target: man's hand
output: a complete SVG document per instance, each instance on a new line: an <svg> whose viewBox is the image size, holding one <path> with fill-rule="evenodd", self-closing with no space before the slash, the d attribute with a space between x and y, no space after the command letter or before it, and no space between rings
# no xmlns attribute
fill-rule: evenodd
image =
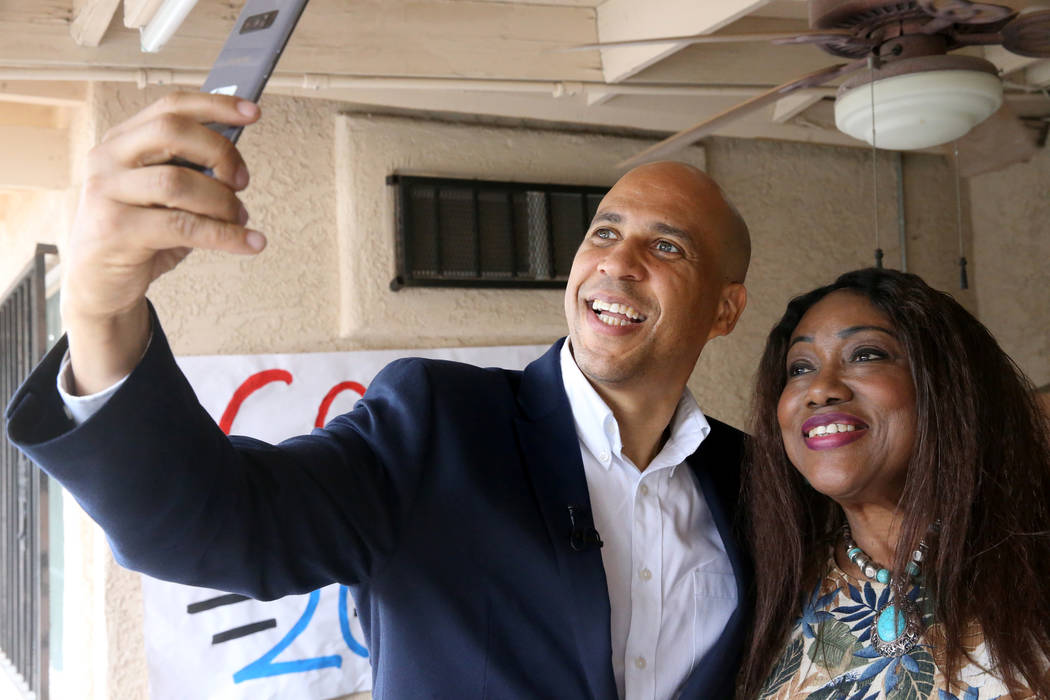
<svg viewBox="0 0 1050 700"><path fill-rule="evenodd" d="M63 256L62 314L69 336L70 353L77 394L94 393L108 387L135 367L145 348L150 330L145 294L152 281L175 267L194 247L244 254L258 253L266 244L263 234L244 228L249 216L235 193L248 186L249 175L241 155L227 139L203 125L206 121L243 126L259 119L258 106L234 97L201 93L171 93L106 133L88 157L86 176L71 234ZM175 157L212 169L212 177L186 167L169 164Z"/></svg>

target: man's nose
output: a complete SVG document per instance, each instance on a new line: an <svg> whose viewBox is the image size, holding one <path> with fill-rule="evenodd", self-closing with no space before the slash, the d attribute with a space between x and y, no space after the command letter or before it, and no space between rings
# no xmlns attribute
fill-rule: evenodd
<svg viewBox="0 0 1050 700"><path fill-rule="evenodd" d="M838 368L832 365L823 367L814 371L807 387L806 399L809 406L816 407L827 405L833 405L848 401L853 397L852 391L849 386L844 380Z"/></svg>
<svg viewBox="0 0 1050 700"><path fill-rule="evenodd" d="M623 240L605 250L605 254L599 265L599 271L611 277L618 279L640 280L644 277L645 271L643 259L644 251L639 244L631 241Z"/></svg>

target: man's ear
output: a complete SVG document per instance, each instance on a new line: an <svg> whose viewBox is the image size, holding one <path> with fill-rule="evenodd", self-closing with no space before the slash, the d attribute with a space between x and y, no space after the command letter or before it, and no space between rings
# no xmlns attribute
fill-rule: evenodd
<svg viewBox="0 0 1050 700"><path fill-rule="evenodd" d="M728 335L734 328L747 303L747 292L744 284L732 282L723 286L716 311L716 316L707 340L720 336Z"/></svg>

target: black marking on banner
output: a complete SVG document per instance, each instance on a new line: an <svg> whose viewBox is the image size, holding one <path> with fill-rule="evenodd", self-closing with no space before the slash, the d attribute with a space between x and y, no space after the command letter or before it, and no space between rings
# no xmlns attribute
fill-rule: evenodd
<svg viewBox="0 0 1050 700"><path fill-rule="evenodd" d="M209 610L218 607L232 604L244 601L250 599L246 596L235 594L227 594L187 605L187 613L193 614Z"/></svg>
<svg viewBox="0 0 1050 700"><path fill-rule="evenodd" d="M276 619L270 619L238 627L213 635L212 640L213 645L239 638L261 631L268 629L275 628L277 625Z"/></svg>

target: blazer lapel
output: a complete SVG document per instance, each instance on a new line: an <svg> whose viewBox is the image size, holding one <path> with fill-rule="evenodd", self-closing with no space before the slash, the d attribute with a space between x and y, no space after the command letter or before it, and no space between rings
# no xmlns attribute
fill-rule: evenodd
<svg viewBox="0 0 1050 700"><path fill-rule="evenodd" d="M568 626L575 637L581 663L594 699L616 698L616 692L611 660L610 607L606 578L599 548L593 545L576 551L569 542L573 530L568 506L577 507L577 521L582 512L589 521L590 501L574 423L561 379L559 352L563 341L559 341L541 358L527 367L523 375L519 398L522 414L517 422L519 444L536 497L544 518L567 594Z"/></svg>

